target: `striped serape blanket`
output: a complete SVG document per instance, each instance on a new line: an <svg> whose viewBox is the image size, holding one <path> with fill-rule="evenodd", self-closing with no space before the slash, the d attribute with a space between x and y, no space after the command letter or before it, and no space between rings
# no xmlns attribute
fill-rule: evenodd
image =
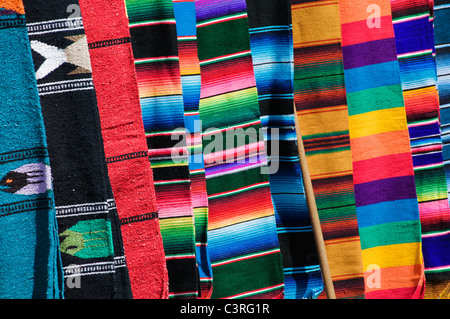
<svg viewBox="0 0 450 319"><path fill-rule="evenodd" d="M413 165L400 74L400 70L395 47L395 37L389 0L362 0L358 1L342 0L339 2L342 28L342 43L345 79L347 94L355 195L359 231L365 275L367 299L405 299L422 298L424 291L424 272L418 202L415 186Z"/></svg>
<svg viewBox="0 0 450 319"><path fill-rule="evenodd" d="M422 229L422 249L425 267L426 283L426 292L425 297L436 299L445 287L442 282L442 278L450 279L448 272L443 272L443 267L449 268L449 264L442 264L441 256L448 256L450 252L450 246L445 244L450 238L449 230L450 212L447 186L443 161L441 132L439 122L439 101L437 89L437 77L434 53L434 43L432 19L433 3L428 0L407 1L403 0L391 0L397 55L399 61L401 79L411 145L416 189L419 203L419 210Z"/></svg>
<svg viewBox="0 0 450 319"><path fill-rule="evenodd" d="M302 172L299 157L295 124L293 84L293 56L291 10L291 0L271 1L247 0L251 50L265 142L268 155L267 160L270 168L269 177L272 200L274 205L279 242L283 259L285 290L285 299L315 299L323 290L323 285L318 257L309 213L306 201Z"/></svg>
<svg viewBox="0 0 450 319"><path fill-rule="evenodd" d="M450 192L450 34L449 30L450 20L450 1L446 0L434 0L434 28L435 58L438 78L437 84L439 99L441 135L443 144L443 150L442 150L447 187L447 191ZM432 298L444 290L449 280L450 262L450 255L448 252L450 249L450 215L445 216L442 214L430 217L430 223L440 227L431 230L429 239L430 243L430 251L429 256L433 255L433 260L425 260L427 281L429 280L434 282L435 289L427 288L425 292L425 298L429 298L429 291ZM434 268L427 267L430 261ZM449 192L446 197L450 200ZM432 249L436 249L435 253Z"/></svg>
<svg viewBox="0 0 450 319"><path fill-rule="evenodd" d="M201 83L200 69L197 51L196 21L195 0L173 0L174 12L176 21L177 29L178 50L183 97L186 133L189 161L189 165L191 184L191 194L194 217L196 255L200 284L198 297L202 299L210 299L212 292L212 269L208 253L207 238L208 210L208 197L206 187L206 183L202 145L202 136L199 112L199 106Z"/></svg>
<svg viewBox="0 0 450 319"><path fill-rule="evenodd" d="M197 0L196 5L197 37L198 54L201 74L201 95L199 109L203 135L203 149L209 209L208 224L208 245L213 274L213 299L250 298L282 298L284 289L283 268L267 171L267 163L258 102L258 96L253 69L250 47L248 18L245 0Z"/></svg>
<svg viewBox="0 0 450 319"><path fill-rule="evenodd" d="M363 266L357 220L353 184L352 157L350 148L349 125L341 46L342 41L340 30L338 1L305 1L293 0L292 7L295 105L315 197L336 298L341 299L364 299L364 285Z"/></svg>

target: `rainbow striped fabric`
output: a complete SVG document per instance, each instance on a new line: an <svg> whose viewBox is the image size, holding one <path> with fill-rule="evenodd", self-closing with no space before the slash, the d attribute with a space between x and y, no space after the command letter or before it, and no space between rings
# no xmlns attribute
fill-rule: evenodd
<svg viewBox="0 0 450 319"><path fill-rule="evenodd" d="M283 259L285 288L285 299L314 299L324 290L311 222L307 206L298 151L293 102L293 56L290 0L272 1L247 0L249 24L250 42L256 83L258 94L262 124L268 153L268 162L270 169L269 177L272 200L274 204L278 236Z"/></svg>
<svg viewBox="0 0 450 319"><path fill-rule="evenodd" d="M366 283L366 299L403 299L422 298L424 291L424 268L421 250L421 232L412 158L400 74L400 70L395 47L395 37L389 0L340 0L340 14L341 18L344 71L347 94L355 195L359 230Z"/></svg>
<svg viewBox="0 0 450 319"><path fill-rule="evenodd" d="M208 252L207 241L208 207L208 202L202 145L201 127L199 113L199 106L201 82L200 69L197 53L196 18L195 7L195 0L173 0L174 11L177 27L178 50L182 88L183 92L184 109L187 143L189 158L189 164L191 184L191 191L193 210L194 214L196 254L200 282L199 293L199 298L204 299L210 298L212 291L212 270Z"/></svg>
<svg viewBox="0 0 450 319"><path fill-rule="evenodd" d="M271 200L268 176L262 171L267 170L267 163L258 102L258 93L256 87L249 41L249 28L245 0L197 0L196 5L198 55L201 69L201 95L199 109L203 130L203 149L209 206L208 235L208 244L213 273L213 299L226 298L282 298L284 289L283 268L277 235L274 211Z"/></svg>
<svg viewBox="0 0 450 319"><path fill-rule="evenodd" d="M364 298L364 282L360 240L358 230L353 183L352 160L349 136L349 126L345 86L344 81L338 1L313 1L293 0L292 5L292 16L293 30L295 103L300 129L304 143L306 155L323 234L331 274L337 298Z"/></svg>
<svg viewBox="0 0 450 319"><path fill-rule="evenodd" d="M169 278L169 298L196 298L198 294L198 275L195 251L195 230L190 188L191 182L187 154L187 148L184 124L184 106L178 54L176 27L172 0L145 1L141 0L127 0L126 5L138 84L139 95L144 125L154 177L156 197L159 213L161 234L163 241Z"/></svg>
<svg viewBox="0 0 450 319"><path fill-rule="evenodd" d="M422 228L422 250L424 259L427 291L427 297L436 299L444 288L440 280L435 281L436 273L442 278L442 266L447 266L438 256L450 255L449 247L441 244L448 240L448 236L442 236L443 231L448 233L450 213L444 167L443 162L441 133L439 121L439 100L437 90L437 77L434 50L433 28L431 16L430 0L418 0L413 2L405 0L391 0L397 55L399 61L403 92L412 152L416 187ZM438 283L438 289L433 288Z"/></svg>
<svg viewBox="0 0 450 319"><path fill-rule="evenodd" d="M448 30L450 23L450 0L434 0L434 37L437 73L438 77L437 84L440 102L440 114L441 134L443 142L443 154L444 166L446 177L447 190L450 190L450 124L450 34ZM445 282L449 281L448 276L450 261L450 255L448 252L450 249L450 215L439 216L440 229L436 229L430 239L437 251L429 254L434 256L433 265L437 268L427 271L426 275L434 281L443 283L433 290L433 298L437 290L445 290ZM428 298L428 285L425 295ZM430 242L430 249L432 248ZM444 251L448 253L441 253Z"/></svg>

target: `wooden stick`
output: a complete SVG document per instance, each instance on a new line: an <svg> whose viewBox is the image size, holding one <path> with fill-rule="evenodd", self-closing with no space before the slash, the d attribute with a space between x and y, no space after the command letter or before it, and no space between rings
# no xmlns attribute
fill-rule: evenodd
<svg viewBox="0 0 450 319"><path fill-rule="evenodd" d="M302 171L307 204L309 211L318 254L321 267L323 281L324 281L325 288L328 299L336 299L334 287L331 277L322 231L314 194L306 157L303 141L300 131L300 127L295 106L294 106L295 123L298 142L298 149Z"/></svg>

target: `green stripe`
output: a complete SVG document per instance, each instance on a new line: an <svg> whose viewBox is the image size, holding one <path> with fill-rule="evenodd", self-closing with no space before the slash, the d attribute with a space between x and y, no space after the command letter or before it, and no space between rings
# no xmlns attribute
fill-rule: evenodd
<svg viewBox="0 0 450 319"><path fill-rule="evenodd" d="M206 243L206 235L205 230L207 229L208 221L208 207L194 207L193 210L195 221L195 226L196 242L199 243Z"/></svg>
<svg viewBox="0 0 450 319"><path fill-rule="evenodd" d="M327 63L311 64L305 65L300 62L294 66L294 80L302 80L309 81L314 78L320 78L316 80L318 80L322 77L335 76L341 77L343 79L339 82L343 82L344 77L344 73L343 64L341 60L331 60L325 62ZM324 80L325 78L321 79Z"/></svg>
<svg viewBox="0 0 450 319"><path fill-rule="evenodd" d="M348 104L353 106L349 110L349 116L361 114L372 111L385 109L389 109L397 107L404 107L403 93L401 86L397 85L392 85L369 89L357 92L352 92L347 94L347 100Z"/></svg>
<svg viewBox="0 0 450 319"><path fill-rule="evenodd" d="M215 299L229 296L280 284L284 283L281 258L281 253L274 253L264 256L256 257L215 267L213 268L214 280L214 289L211 299Z"/></svg>
<svg viewBox="0 0 450 319"><path fill-rule="evenodd" d="M171 0L154 0L150 1L146 0L126 0L126 5L129 22L132 23L151 20L174 19L173 4Z"/></svg>
<svg viewBox="0 0 450 319"><path fill-rule="evenodd" d="M359 228L359 233L361 241L361 249L368 249L380 246L394 245L399 244L421 242L420 222L417 219L412 221L407 221L390 223L366 227Z"/></svg>
<svg viewBox="0 0 450 319"><path fill-rule="evenodd" d="M258 167L242 171L241 171L208 179L208 194L211 195L223 192L231 191L237 189L251 185L267 181L266 177L260 173L260 168Z"/></svg>
<svg viewBox="0 0 450 319"><path fill-rule="evenodd" d="M215 24L197 28L198 48L199 46L198 55L200 61L240 52L249 50L250 46L248 28L248 18L242 18L234 20L222 22ZM200 39L210 39L207 41L203 41Z"/></svg>
<svg viewBox="0 0 450 319"><path fill-rule="evenodd" d="M439 200L447 198L447 185L446 183L445 172L442 166L438 168L432 168L425 170L415 170L414 172L417 195L419 202L434 200Z"/></svg>
<svg viewBox="0 0 450 319"><path fill-rule="evenodd" d="M177 218L163 218L159 219L160 225L161 236L163 240L164 250L166 255L189 254L195 254L195 248L194 244L195 240L194 235L194 226L191 217L179 217Z"/></svg>
<svg viewBox="0 0 450 319"><path fill-rule="evenodd" d="M297 92L297 94L312 92L324 92L331 91L337 89L342 89L344 86L344 79L342 75L337 75L335 76L330 76L317 78L313 78L304 80L294 80L294 92Z"/></svg>
<svg viewBox="0 0 450 319"><path fill-rule="evenodd" d="M256 87L251 87L251 88L222 94L208 98L203 98L200 102L200 110L202 114L202 123L203 129L212 128L228 127L245 122L252 121L259 118L259 111L258 96Z"/></svg>

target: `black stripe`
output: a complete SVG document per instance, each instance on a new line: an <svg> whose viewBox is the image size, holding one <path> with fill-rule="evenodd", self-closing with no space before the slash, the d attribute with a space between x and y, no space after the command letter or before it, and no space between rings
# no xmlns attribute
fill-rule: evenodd
<svg viewBox="0 0 450 319"><path fill-rule="evenodd" d="M147 213L140 215L128 217L120 219L120 221L121 225L148 220L155 219L153 218L158 218L158 213L156 212L150 212L152 213Z"/></svg>
<svg viewBox="0 0 450 319"><path fill-rule="evenodd" d="M106 162L109 163L117 162L132 159L144 157L148 157L148 151L140 151L138 152L130 153L112 157L106 158Z"/></svg>
<svg viewBox="0 0 450 319"><path fill-rule="evenodd" d="M94 49L98 48L103 47L118 45L132 42L130 37L124 37L122 38L113 39L101 41L89 43L88 45L89 49Z"/></svg>

